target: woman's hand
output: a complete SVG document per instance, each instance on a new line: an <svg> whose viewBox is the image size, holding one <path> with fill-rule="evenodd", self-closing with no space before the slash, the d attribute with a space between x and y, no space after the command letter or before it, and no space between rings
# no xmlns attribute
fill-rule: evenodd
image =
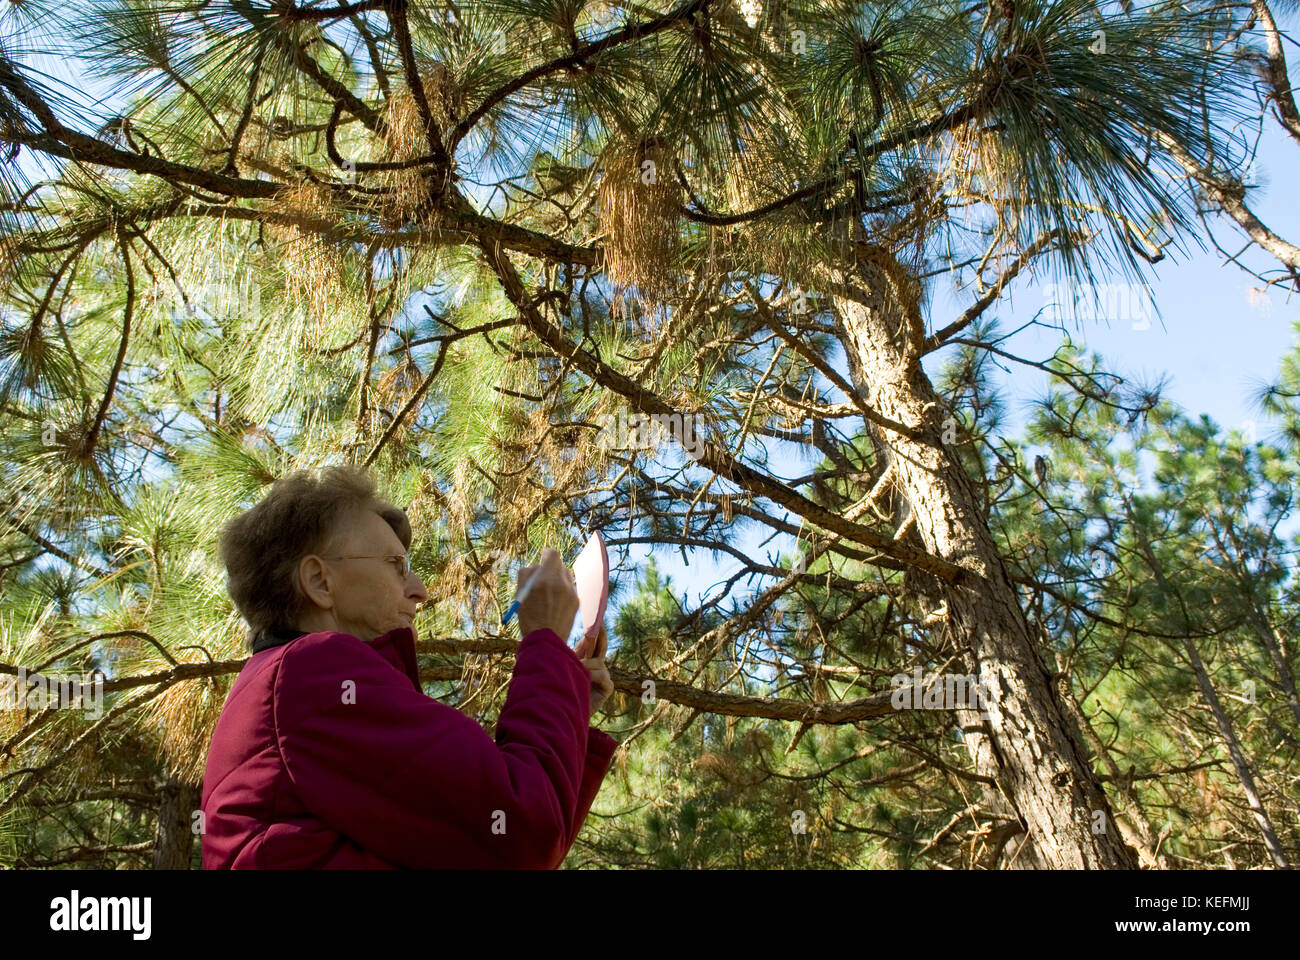
<svg viewBox="0 0 1300 960"><path fill-rule="evenodd" d="M595 640L590 640L584 636L580 641L575 651L589 672L591 679L590 704L589 714L593 716L613 692L613 683L605 662L605 657L607 650L607 633L603 624Z"/></svg>
<svg viewBox="0 0 1300 960"><path fill-rule="evenodd" d="M518 615L521 639L540 628L550 628L563 642L567 642L579 605L572 574L564 564L558 551L548 547L542 551L541 564L521 567L518 574L517 594L532 580L527 595L521 600Z"/></svg>

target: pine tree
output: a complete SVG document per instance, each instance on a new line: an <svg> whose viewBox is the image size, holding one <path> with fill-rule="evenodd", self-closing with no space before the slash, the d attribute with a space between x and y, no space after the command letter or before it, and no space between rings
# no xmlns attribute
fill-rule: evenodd
<svg viewBox="0 0 1300 960"><path fill-rule="evenodd" d="M244 644L214 558L212 531L284 471L342 459L374 467L421 534L412 561L434 588L425 653L495 655L425 668L438 693L486 720L511 648L494 627L508 593L510 559L601 526L616 547L647 543L725 552L746 562L750 593L734 578L617 678L626 693L657 677L665 701L705 716L730 710L799 724L791 742L814 744L889 714L919 742L951 734L937 719L895 716L880 685L904 661L958 665L990 686L987 714L958 709L973 838L983 865L1128 868L1138 857L1116 829L1111 803L992 523L999 449L961 393L935 389L920 361L951 348L999 357L979 318L1033 266L1095 285L1099 268L1139 274L1161 232L1195 228L1151 144L1163 137L1196 159L1221 154L1250 79L1243 61L1205 41L1223 22L1169 2L1105 14L1085 0L1018 0L1013 4L783 2L741 9L713 0L644 6L573 0L484 0L476 4L219 0L183 10L148 0L65 7L31 0L6 9L18 39L0 51L0 148L7 152L0 260L5 286L0 372L7 589L0 661L109 667L119 685L100 727L73 717L3 730L10 748L33 739L44 764L6 783L0 815L32 806L82 743L132 728L158 756L157 783L197 785L207 741ZM32 56L66 46L119 86L117 114L100 115L38 73ZM739 663L783 608L796 624L771 652L771 670L800 666L799 695L732 693ZM926 317L929 276L977 277L982 292L960 318ZM760 532L798 538L788 564L762 563L736 544ZM904 861L923 847L919 819L906 814L884 830ZM807 476L784 479L770 464L777 444L821 460ZM818 580L837 593L829 619L793 592ZM13 156L48 160L56 176L28 190ZM1093 398L1098 379L1060 370L1067 389ZM857 642L874 663L868 672L844 660ZM77 782L116 775L88 758ZM1140 395L1124 402L1135 419L1154 407Z"/></svg>

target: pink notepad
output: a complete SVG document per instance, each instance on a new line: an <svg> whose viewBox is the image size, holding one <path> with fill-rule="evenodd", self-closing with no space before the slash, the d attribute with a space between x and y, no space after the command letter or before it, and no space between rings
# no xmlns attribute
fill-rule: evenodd
<svg viewBox="0 0 1300 960"><path fill-rule="evenodd" d="M601 532L597 531L592 534L572 566L576 581L575 585L580 605L579 610L583 624L583 637L593 638L598 635L603 621L608 599L609 581L609 560Z"/></svg>

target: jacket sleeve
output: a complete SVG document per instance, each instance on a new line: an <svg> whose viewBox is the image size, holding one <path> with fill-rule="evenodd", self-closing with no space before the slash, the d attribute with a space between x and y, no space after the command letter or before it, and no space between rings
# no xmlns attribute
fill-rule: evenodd
<svg viewBox="0 0 1300 960"><path fill-rule="evenodd" d="M613 755L619 745L617 740L592 726L588 732L587 747L573 830L567 841L566 849L571 848L585 820L605 778Z"/></svg>
<svg viewBox="0 0 1300 960"><path fill-rule="evenodd" d="M337 633L314 635L295 642L283 655L273 689L278 744L287 774L301 803L324 822L389 862L416 869L555 868L563 861L598 790L616 742L603 733L592 742L588 721L589 676L572 650L550 630L536 630L522 640L495 741L474 719L417 691L409 678L357 638Z"/></svg>

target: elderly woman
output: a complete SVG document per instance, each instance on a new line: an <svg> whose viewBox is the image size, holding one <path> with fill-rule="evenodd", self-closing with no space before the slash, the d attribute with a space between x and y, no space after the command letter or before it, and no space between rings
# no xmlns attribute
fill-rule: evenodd
<svg viewBox="0 0 1300 960"><path fill-rule="evenodd" d="M220 541L231 597L250 628L252 654L231 687L210 746L202 792L204 868L557 868L569 851L600 786L618 742L588 725L591 716L613 689L604 662L606 632L576 652L565 644L579 606L569 573L554 550L544 551L541 566L522 568L519 582L538 572L518 612L522 641L494 740L470 717L423 694L419 679L412 619L429 595L406 561L412 533L404 511L376 499L373 481L356 468L331 467L314 476L299 472L279 480L262 501L227 524Z"/></svg>

